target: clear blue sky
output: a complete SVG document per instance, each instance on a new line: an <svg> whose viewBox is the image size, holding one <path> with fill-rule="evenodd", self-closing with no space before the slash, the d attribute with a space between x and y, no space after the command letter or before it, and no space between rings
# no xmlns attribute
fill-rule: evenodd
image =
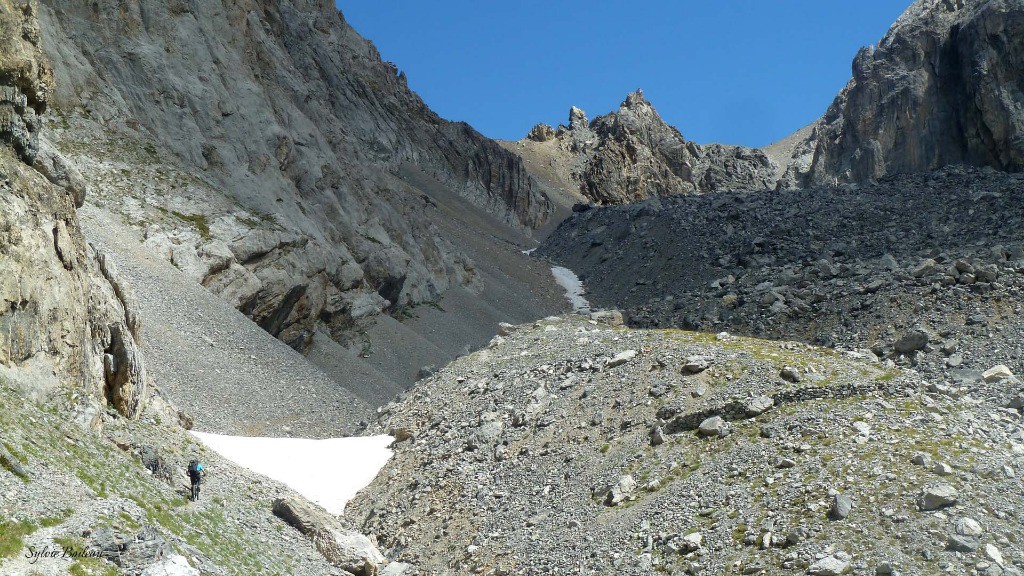
<svg viewBox="0 0 1024 576"><path fill-rule="evenodd" d="M338 7L359 33L373 41L383 56L408 74L409 84L442 118L467 121L489 138L521 139L536 122L565 123L570 105L582 107L592 117L614 110L630 91L640 87L662 116L689 140L761 146L785 136L819 117L851 76L851 62L860 46L876 43L911 0L704 0L653 0L645 2L610 2L603 0L337 0Z"/></svg>

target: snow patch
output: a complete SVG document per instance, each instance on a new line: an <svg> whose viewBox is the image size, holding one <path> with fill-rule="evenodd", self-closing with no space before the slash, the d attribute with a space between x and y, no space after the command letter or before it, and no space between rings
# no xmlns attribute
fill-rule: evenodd
<svg viewBox="0 0 1024 576"><path fill-rule="evenodd" d="M320 505L332 514L342 514L346 503L373 480L393 454L388 448L394 440L391 436L382 435L378 436L316 439L230 436L192 431L191 433L205 445L227 459L252 471L284 483L306 498Z"/></svg>
<svg viewBox="0 0 1024 576"><path fill-rule="evenodd" d="M557 283L566 290L565 296L576 312L580 312L589 313L591 310L589 302L584 296L585 290L582 282L574 272L567 268L555 266L551 268L552 273Z"/></svg>

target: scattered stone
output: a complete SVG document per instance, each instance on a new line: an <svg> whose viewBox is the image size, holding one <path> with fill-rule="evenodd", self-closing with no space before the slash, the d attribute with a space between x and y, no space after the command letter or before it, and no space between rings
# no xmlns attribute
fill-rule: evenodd
<svg viewBox="0 0 1024 576"><path fill-rule="evenodd" d="M918 499L918 506L920 510L925 511L937 510L956 503L959 497L957 490L951 485L944 483L931 483L922 488L921 493Z"/></svg>
<svg viewBox="0 0 1024 576"><path fill-rule="evenodd" d="M827 556L816 561L809 567L807 573L813 576L841 576L848 573L851 569L851 565L848 561L842 560L834 556Z"/></svg>
<svg viewBox="0 0 1024 576"><path fill-rule="evenodd" d="M767 396L758 396L748 400L744 407L746 415L750 417L755 417L765 412L774 406L774 399Z"/></svg>
<svg viewBox="0 0 1024 576"><path fill-rule="evenodd" d="M983 372L982 377L986 383L993 383L1014 378L1013 372L1005 365L999 364Z"/></svg>
<svg viewBox="0 0 1024 576"><path fill-rule="evenodd" d="M933 467L932 472L940 476L948 476L953 474L953 469L950 465L941 462L937 462Z"/></svg>
<svg viewBox="0 0 1024 576"><path fill-rule="evenodd" d="M833 520L842 520L848 518L853 508L853 501L849 496L842 494L838 494L834 496L830 510L829 515Z"/></svg>
<svg viewBox="0 0 1024 576"><path fill-rule="evenodd" d="M789 366L784 366L780 372L780 377L784 380L791 382L796 383L801 381L801 376L800 372L797 368Z"/></svg>
<svg viewBox="0 0 1024 576"><path fill-rule="evenodd" d="M702 421L698 428L699 435L707 437L724 437L727 433L727 424L721 416L712 416Z"/></svg>
<svg viewBox="0 0 1024 576"><path fill-rule="evenodd" d="M617 354L608 361L607 366L609 368L613 368L624 364L636 357L637 353L635 350L625 350Z"/></svg>
<svg viewBox="0 0 1024 576"><path fill-rule="evenodd" d="M688 358L682 368L683 372L687 374L698 374L708 369L709 363L706 358L694 356Z"/></svg>

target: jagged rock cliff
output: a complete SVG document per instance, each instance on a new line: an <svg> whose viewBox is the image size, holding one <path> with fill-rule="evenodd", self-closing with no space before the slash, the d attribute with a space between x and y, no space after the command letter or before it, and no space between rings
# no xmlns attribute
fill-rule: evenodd
<svg viewBox="0 0 1024 576"><path fill-rule="evenodd" d="M931 170L958 163L1013 171L1024 169L1024 60L1024 6L1014 0L920 0L912 4L877 45L861 49L853 62L853 77L819 120L778 143L759 149L717 145L701 146L685 141L677 130L664 124L640 93L629 96L618 111L588 123L581 110L572 109L569 127L536 126L525 139L510 148L533 161L531 167L540 176L553 165L589 199L602 203L619 203L690 192L792 188L865 181L891 175Z"/></svg>
<svg viewBox="0 0 1024 576"><path fill-rule="evenodd" d="M773 187L775 167L764 153L750 148L714 144L702 145L686 140L678 130L664 122L639 89L627 97L618 110L588 122L584 112L574 106L570 111L569 124L555 129L543 124L535 126L516 149L548 148L547 154L560 157L564 175L586 199L603 204L630 202L650 197L733 189L758 190Z"/></svg>
<svg viewBox="0 0 1024 576"><path fill-rule="evenodd" d="M892 174L929 170L952 164L967 164L1013 171L1024 169L1024 52L1024 5L1015 0L923 0L913 3L876 46L863 48L853 61L853 77L814 128L813 133L794 149L783 187L863 181Z"/></svg>
<svg viewBox="0 0 1024 576"><path fill-rule="evenodd" d="M93 426L105 404L132 418L140 414L146 394L146 373L139 347L141 327L134 313L133 295L120 284L117 270L85 243L74 208L84 191L68 181L69 168L61 157L40 144L40 114L44 113L53 88L52 69L39 48L39 31L32 3L0 1L0 114L2 118L0 156L0 288L0 378L38 401L57 401L75 406L84 425ZM31 168L34 161L41 170Z"/></svg>
<svg viewBox="0 0 1024 576"><path fill-rule="evenodd" d="M57 81L58 143L91 176L124 172L106 206L144 229L148 245L294 348L306 351L320 326L342 341L359 320L437 299L453 286L480 290L481 279L471 259L421 216L430 203L427 195L401 178L413 172L491 215L500 224L524 233L544 223L552 207L516 158L465 124L443 121L407 88L405 78L346 23L331 1L266 1L223 2L147 2L139 4L49 1L41 3L42 45L52 58ZM93 148L97 141L116 141L120 148L102 164Z"/></svg>

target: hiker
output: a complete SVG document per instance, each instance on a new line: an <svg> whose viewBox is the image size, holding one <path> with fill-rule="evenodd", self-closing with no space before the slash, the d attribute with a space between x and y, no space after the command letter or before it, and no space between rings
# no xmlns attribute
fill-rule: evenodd
<svg viewBox="0 0 1024 576"><path fill-rule="evenodd" d="M206 475L205 468L200 464L198 460L194 459L188 464L187 472L191 482L190 501L197 501L199 496L201 479Z"/></svg>

